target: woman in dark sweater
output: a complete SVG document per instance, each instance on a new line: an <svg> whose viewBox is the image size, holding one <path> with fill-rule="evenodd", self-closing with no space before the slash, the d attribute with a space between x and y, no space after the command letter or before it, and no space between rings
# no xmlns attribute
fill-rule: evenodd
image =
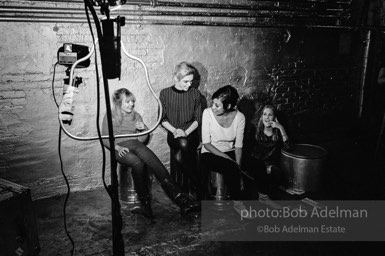
<svg viewBox="0 0 385 256"><path fill-rule="evenodd" d="M193 66L186 62L181 62L176 67L174 74L175 85L161 90L160 95L160 99L164 110L163 115L162 126L168 131L167 138L168 145L175 153L172 157L175 159L177 164L183 172L190 180L197 190L200 186L200 177L196 170L196 150L200 142L199 134L197 128L200 126L202 113L200 98L200 92L196 89L191 87L196 70Z"/></svg>
<svg viewBox="0 0 385 256"><path fill-rule="evenodd" d="M141 212L146 218L154 219L152 212L151 205L151 199L146 177L149 173L145 172L149 169L160 183L163 189L166 193L181 209L181 214L186 214L200 209L200 204L191 200L188 196L181 192L181 190L172 180L167 170L156 155L143 143L146 139L147 135L139 137L117 138L115 142L116 160L120 163L132 167L132 175L135 187L141 206ZM112 108L113 130L115 135L136 133L144 131L148 129L144 123L140 114L134 110L135 104L135 97L128 89L122 88L114 92L112 98ZM102 130L104 135L108 135L107 123L107 119L105 115L103 122ZM111 150L108 139L103 140L105 146Z"/></svg>
<svg viewBox="0 0 385 256"><path fill-rule="evenodd" d="M258 188L259 200L270 200L269 195L273 186L279 184L282 179L282 174L279 166L280 162L281 148L288 149L289 145L289 139L284 127L279 123L276 114L275 106L267 105L263 107L260 115L255 117L251 122L251 128L246 142L245 167L250 173L256 177Z"/></svg>

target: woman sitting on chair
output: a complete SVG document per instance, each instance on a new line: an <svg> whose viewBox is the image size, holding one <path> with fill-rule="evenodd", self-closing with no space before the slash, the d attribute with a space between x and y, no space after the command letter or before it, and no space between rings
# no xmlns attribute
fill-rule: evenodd
<svg viewBox="0 0 385 256"><path fill-rule="evenodd" d="M161 186L166 193L181 209L181 215L200 210L200 204L191 200L188 196L181 192L181 189L175 185L164 166L155 154L146 146L142 142L146 140L147 136L137 137L117 138L115 142L116 160L120 163L131 167L134 184L141 206L141 213L146 217L150 219L154 218L151 207L151 200L147 180L148 173L146 171L148 168L153 173L155 177L161 184ZM144 123L140 114L134 110L135 104L135 97L128 89L122 88L117 90L113 93L112 100L113 105L112 108L113 130L115 135L124 134L130 134L144 131L148 129ZM103 135L108 135L107 118L105 115L103 122ZM109 140L104 138L104 145L110 149Z"/></svg>
<svg viewBox="0 0 385 256"><path fill-rule="evenodd" d="M265 105L260 112L256 113L255 117L251 122L251 127L250 134L245 141L247 141L244 165L249 172L251 174L256 177L259 201L272 205L274 204L270 199L269 195L272 191L273 187L281 184L283 177L280 167L279 168L281 149L283 148L287 150L290 146L288 136L284 127L279 122L276 114L277 112L275 107L271 105Z"/></svg>
<svg viewBox="0 0 385 256"><path fill-rule="evenodd" d="M191 87L196 70L193 66L186 62L181 62L175 67L174 78L175 85L161 90L160 97L164 111L163 115L162 126L168 131L167 138L167 142L174 153L173 157L179 168L188 178L191 182L193 192L197 192L197 196L200 200L200 176L196 169L196 151L200 141L197 127L198 128L201 122L201 116L202 114L200 98L200 92L196 89Z"/></svg>

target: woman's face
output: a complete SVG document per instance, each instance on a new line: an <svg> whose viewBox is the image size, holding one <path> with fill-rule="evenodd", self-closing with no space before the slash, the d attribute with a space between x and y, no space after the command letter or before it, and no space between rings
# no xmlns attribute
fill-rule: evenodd
<svg viewBox="0 0 385 256"><path fill-rule="evenodd" d="M175 85L178 90L180 90L187 91L190 87L192 84L193 78L193 74L183 77L181 80L177 80Z"/></svg>
<svg viewBox="0 0 385 256"><path fill-rule="evenodd" d="M271 127L271 122L275 120L275 116L273 110L269 108L265 108L263 111L262 116L262 120L265 127Z"/></svg>
<svg viewBox="0 0 385 256"><path fill-rule="evenodd" d="M223 104L221 100L217 98L214 98L212 103L212 107L211 107L214 114L218 116L221 115L223 115L226 111L223 106Z"/></svg>
<svg viewBox="0 0 385 256"><path fill-rule="evenodd" d="M121 108L123 112L131 113L134 109L135 105L135 100L134 98L129 96L128 98L126 95L123 95Z"/></svg>

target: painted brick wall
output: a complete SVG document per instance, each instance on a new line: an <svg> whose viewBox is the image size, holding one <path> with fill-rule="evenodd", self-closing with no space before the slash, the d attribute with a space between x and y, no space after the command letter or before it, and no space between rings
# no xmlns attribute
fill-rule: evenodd
<svg viewBox="0 0 385 256"><path fill-rule="evenodd" d="M231 84L237 87L242 98L240 107L249 117L256 107L267 101L273 101L285 115L294 136L305 140L309 134L325 132L328 127L324 120L334 120L334 114L354 113L357 103L360 69L359 64L360 46L348 43L355 38L353 32L342 39L339 32L299 29L235 27L143 25L127 25L122 28L122 39L127 51L143 60L148 66L152 85L157 94L164 88L172 85L172 70L179 61L188 61L194 64L200 73L200 83L198 88L209 103L213 92L223 85ZM53 23L1 22L0 29L3 38L0 47L0 155L0 177L32 188L34 199L66 192L65 184L61 174L57 148L59 127L54 95L60 103L66 67L57 66L53 90L52 85L57 49L67 42L92 46L88 24ZM62 147L64 170L69 179L72 191L91 189L102 186L101 174L102 154L98 141L76 141L63 134ZM79 136L96 136L96 105L97 97L94 58L91 67L83 69L76 69L75 75L84 78L77 95L74 119L69 131ZM122 55L122 80L110 80L110 91L125 86L137 95L137 111L143 115L146 123L150 126L155 123L157 115L156 101L146 87L143 69L139 64ZM149 145L165 165L169 166L169 152L164 129L160 127L154 131ZM102 103L101 118L104 113L104 90L100 96ZM107 182L109 168L107 162Z"/></svg>

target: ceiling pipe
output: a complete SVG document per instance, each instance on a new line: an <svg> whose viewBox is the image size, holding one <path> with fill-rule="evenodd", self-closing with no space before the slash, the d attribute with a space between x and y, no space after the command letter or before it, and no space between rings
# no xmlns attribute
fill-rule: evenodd
<svg viewBox="0 0 385 256"><path fill-rule="evenodd" d="M135 25L165 25L188 26L212 26L235 27L244 27L267 28L295 28L318 29L324 29L347 30L353 30L360 29L363 27L357 26L348 26L326 25L317 25L295 24L271 24L271 22L266 22L266 24L259 23L253 22L224 22L202 21L187 21L165 20L149 20L127 19L126 17L126 24ZM60 18L54 17L50 18L44 17L36 17L32 20L28 17L0 17L0 22L19 22L42 23L83 23L87 22L85 18L74 18L70 20L67 18ZM364 27L367 29L374 29L378 30L378 27ZM385 27L382 27L382 30L385 31Z"/></svg>
<svg viewBox="0 0 385 256"><path fill-rule="evenodd" d="M141 23L143 21L143 17L158 16L181 17L191 17L232 18L237 19L241 18L248 19L254 19L257 24L259 19L275 19L274 22L283 22L293 24L307 22L307 17L311 23L321 23L318 25L331 25L338 24L342 20L346 20L350 17L348 12L333 13L321 12L316 12L312 10L299 12L288 10L272 11L264 10L241 12L237 11L229 12L207 11L189 11L151 10L133 10L121 9L117 12L119 15L130 16L136 16L142 18L137 22ZM84 11L77 8L49 7L32 7L28 8L19 6L15 7L4 6L0 8L0 21L18 21L23 20L36 22L35 21L58 19L61 22L76 22L85 20ZM246 21L237 21L235 22L230 20L227 23L236 25ZM211 24L205 21L198 21L202 23ZM54 17L50 17L50 15L54 15ZM64 19L68 19L68 21L64 21ZM220 21L212 21L215 22L222 22Z"/></svg>
<svg viewBox="0 0 385 256"><path fill-rule="evenodd" d="M157 7L169 7L192 8L199 8L222 9L226 9L237 10L241 9L246 10L256 10L268 7L273 9L270 10L280 10L280 6L285 5L289 6L293 5L293 0L266 1L253 1L253 4L247 5L229 4L207 3L185 2L182 1L178 2L163 1L153 0L142 1L132 0L134 1L127 0L125 5L148 6ZM296 5L302 4L305 5L309 5L310 10L318 7L323 9L338 10L343 10L347 8L351 4L351 0L331 1L297 0L295 2ZM85 2L82 0L31 0L27 2L57 3L66 4L64 3L73 4L82 4ZM19 4L22 2L24 1L20 1Z"/></svg>
<svg viewBox="0 0 385 256"><path fill-rule="evenodd" d="M316 17L326 19L334 18L337 19L347 18L346 16L338 15L326 14L310 12L305 12L301 13L290 11L269 12L269 11L262 10L251 12L244 13L234 12L203 12L168 11L157 11L120 10L119 13L121 15L131 15L146 16L185 16L200 17L219 17L252 18L267 17L265 18L274 17L288 17L292 19L301 18L312 17ZM63 8L8 8L0 7L0 14L5 13L9 13L13 16L22 15L27 16L26 14L51 14L58 15L56 14L75 15L83 15L85 11L74 8L69 9ZM7 16L5 15L0 15L0 16Z"/></svg>
<svg viewBox="0 0 385 256"><path fill-rule="evenodd" d="M254 1L254 3L250 5L221 4L204 3L184 2L155 1L155 7L172 7L195 8L209 8L230 9L237 9L254 10L264 6L266 6L266 2L268 2L274 6L279 6L282 2L291 5L293 1L289 0L284 1L280 0L281 1ZM328 6L334 7L344 5L348 6L351 4L351 0L341 1L337 2L331 2L308 0L296 0L295 3L298 4L307 4L314 8L319 5ZM146 2L140 1L133 1L127 0L126 5L142 5L149 6L153 5L150 1ZM264 2L261 4L257 2Z"/></svg>
<svg viewBox="0 0 385 256"><path fill-rule="evenodd" d="M341 5L350 5L351 0L339 1L337 5L333 2L308 0L299 0L295 2L310 5L306 8L302 7L296 8L291 7L293 1L269 1L270 5L266 5L266 1L261 1L262 5L257 0L251 5L217 4L186 2L173 2L152 0L144 1L132 1L128 0L125 5L136 5L140 7L139 10L130 10L127 8L121 8L115 13L132 17L130 24L175 25L223 26L271 27L280 27L286 28L293 27L303 27L304 22L308 27L319 28L341 28L345 20L348 20L350 14L347 9L341 8ZM11 6L0 6L0 21L33 22L45 22L78 23L86 22L86 18L82 9L73 7L47 6L38 7L21 5L24 1L19 1ZM70 3L74 6L84 2L81 0L73 0L69 1L55 0L48 1L38 0L31 0L27 2L62 3ZM339 9L323 9L315 11L314 6L318 4L327 5L334 8L339 6ZM187 17L192 17L192 20L174 20L173 17ZM141 8L143 5L160 7L159 9L145 7ZM162 7L180 7L175 10L174 8L168 8L165 11ZM196 20L196 17L202 17L202 20ZM201 8L198 10L191 10L191 8ZM220 18L229 18L225 21L221 20ZM170 17L167 21L163 17ZM284 7L284 2L289 7ZM162 17L158 20L154 17ZM277 25L273 26L272 23L277 23ZM184 11L187 7L188 11Z"/></svg>

